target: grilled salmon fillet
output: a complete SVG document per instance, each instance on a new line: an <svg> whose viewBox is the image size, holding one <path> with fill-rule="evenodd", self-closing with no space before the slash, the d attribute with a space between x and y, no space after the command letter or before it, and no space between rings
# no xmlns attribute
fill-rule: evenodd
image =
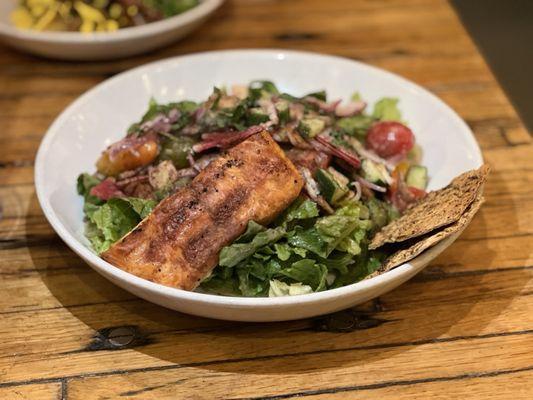
<svg viewBox="0 0 533 400"><path fill-rule="evenodd" d="M268 224L298 196L303 186L302 178L295 167L267 132L260 132L237 145L210 163L190 184L164 200L134 229L101 255L104 259L114 265L139 277L169 286L190 290L195 289L217 264L220 250L244 232L250 219L262 224Z"/></svg>

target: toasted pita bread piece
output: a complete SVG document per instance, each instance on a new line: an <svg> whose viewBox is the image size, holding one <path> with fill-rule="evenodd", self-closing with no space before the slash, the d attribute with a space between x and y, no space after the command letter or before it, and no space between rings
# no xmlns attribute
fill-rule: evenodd
<svg viewBox="0 0 533 400"><path fill-rule="evenodd" d="M458 221L446 227L434 231L421 238L411 240L401 243L391 245L394 246L400 246L400 249L387 258L381 267L376 271L367 277L367 279L379 275L405 263L413 259L427 249L435 245L443 240L460 231L469 224L484 201L483 197L480 193L474 201L470 205Z"/></svg>
<svg viewBox="0 0 533 400"><path fill-rule="evenodd" d="M478 169L466 172L453 179L449 185L442 189L428 193L428 195L412 206L398 219L386 226L374 236L368 249L375 249L387 243L393 243L400 242L426 234L444 226L452 224L459 220L466 210L478 196L489 172L489 166L485 164Z"/></svg>

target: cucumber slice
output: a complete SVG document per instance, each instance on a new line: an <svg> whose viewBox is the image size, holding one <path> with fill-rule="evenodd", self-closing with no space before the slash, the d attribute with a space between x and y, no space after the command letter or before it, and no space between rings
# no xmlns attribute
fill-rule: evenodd
<svg viewBox="0 0 533 400"><path fill-rule="evenodd" d="M275 107L277 111L280 123L283 124L289 122L290 118L289 102L283 99L280 99L275 103Z"/></svg>
<svg viewBox="0 0 533 400"><path fill-rule="evenodd" d="M427 186L428 180L427 167L415 165L410 167L407 173L406 178L406 184L409 186L414 187L418 189L425 190Z"/></svg>
<svg viewBox="0 0 533 400"><path fill-rule="evenodd" d="M364 159L361 166L362 170L362 174L364 178L373 183L384 185L388 185L392 180L389 174L384 165L375 162L368 159Z"/></svg>
<svg viewBox="0 0 533 400"><path fill-rule="evenodd" d="M309 138L313 138L323 131L325 127L325 120L318 118L305 118L301 120L297 128L299 133L305 137Z"/></svg>
<svg viewBox="0 0 533 400"><path fill-rule="evenodd" d="M341 186L345 186L347 187L349 183L350 182L348 178L334 168L329 166L327 171L328 171L337 182Z"/></svg>
<svg viewBox="0 0 533 400"><path fill-rule="evenodd" d="M332 174L325 170L319 168L315 175L316 180L319 185L321 194L329 203L334 204L344 197L348 192L349 189L345 186L340 184L333 176Z"/></svg>

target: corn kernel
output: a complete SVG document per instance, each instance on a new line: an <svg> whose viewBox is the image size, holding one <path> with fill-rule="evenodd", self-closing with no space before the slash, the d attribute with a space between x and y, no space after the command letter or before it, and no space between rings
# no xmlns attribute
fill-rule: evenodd
<svg viewBox="0 0 533 400"><path fill-rule="evenodd" d="M11 14L11 21L16 27L24 29L28 29L32 27L34 19L31 14L27 9L22 7L17 7Z"/></svg>
<svg viewBox="0 0 533 400"><path fill-rule="evenodd" d="M122 14L123 12L123 8L120 4L116 3L113 3L110 7L109 9L109 13L110 17L114 19L118 19Z"/></svg>
<svg viewBox="0 0 533 400"><path fill-rule="evenodd" d="M115 20L111 20L111 19L106 21L107 30L110 31L115 31L119 29L119 25L117 21Z"/></svg>
<svg viewBox="0 0 533 400"><path fill-rule="evenodd" d="M132 17L138 14L139 10L137 6L136 5L132 5L127 8L127 12L128 16Z"/></svg>

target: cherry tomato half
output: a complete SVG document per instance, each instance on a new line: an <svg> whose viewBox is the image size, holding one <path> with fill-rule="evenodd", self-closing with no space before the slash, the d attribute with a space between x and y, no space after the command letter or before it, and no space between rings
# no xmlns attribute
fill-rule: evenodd
<svg viewBox="0 0 533 400"><path fill-rule="evenodd" d="M387 158L398 156L405 156L412 148L414 144L414 136L411 130L404 125L398 122L386 121L388 122L379 122L373 125L369 130L366 137L366 147L375 151L380 157Z"/></svg>

